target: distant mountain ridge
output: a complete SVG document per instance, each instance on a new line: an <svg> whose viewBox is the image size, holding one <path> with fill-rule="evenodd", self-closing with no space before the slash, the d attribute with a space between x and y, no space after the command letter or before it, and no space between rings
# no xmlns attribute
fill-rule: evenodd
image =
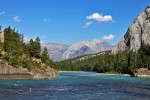
<svg viewBox="0 0 150 100"><path fill-rule="evenodd" d="M49 54L51 59L55 61L59 61L63 59L61 58L64 52L68 49L70 45L61 44L57 43L45 43L41 45L42 49L44 49L44 47L47 47Z"/></svg>
<svg viewBox="0 0 150 100"><path fill-rule="evenodd" d="M113 46L105 42L101 42L100 40L94 40L92 41L84 41L78 42L72 45L68 45L55 43L50 43L42 44L42 48L47 47L48 50L51 58L52 59L55 61L59 61L73 58L80 56L89 54L93 54L103 51L107 51L112 49L113 47Z"/></svg>
<svg viewBox="0 0 150 100"><path fill-rule="evenodd" d="M105 42L101 42L100 40L94 40L92 41L84 41L78 42L74 44L67 49L63 55L63 58L66 59L74 58L82 55L91 54L97 53L103 51L110 50L114 47L113 46Z"/></svg>

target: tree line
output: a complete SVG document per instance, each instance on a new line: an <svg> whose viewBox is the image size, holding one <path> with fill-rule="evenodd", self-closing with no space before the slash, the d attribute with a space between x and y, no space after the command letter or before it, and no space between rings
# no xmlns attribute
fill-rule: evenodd
<svg viewBox="0 0 150 100"><path fill-rule="evenodd" d="M24 38L23 34L19 34L18 31L15 30L15 27L13 30L10 26L4 29L4 42L1 41L0 44L0 55L1 59L5 60L6 61L11 65L17 67L23 67L28 69L31 70L31 68L37 66L35 67L40 67L41 63L43 63L47 65L51 65L52 63L52 61L50 59L47 48L45 47L43 51L41 49L40 39L38 36L35 40L31 39L28 44L24 42ZM36 59L34 62L33 59ZM39 63L38 61L39 59Z"/></svg>
<svg viewBox="0 0 150 100"><path fill-rule="evenodd" d="M130 74L132 75L134 71L138 69L139 68L146 68L150 69L150 45L143 42L142 41L140 49L137 51L131 51L133 50L127 51L123 51L116 54L109 53L107 52L98 56L89 58L90 59L80 60L67 60L55 63L54 68L58 70L75 71L94 71L102 73L115 73Z"/></svg>

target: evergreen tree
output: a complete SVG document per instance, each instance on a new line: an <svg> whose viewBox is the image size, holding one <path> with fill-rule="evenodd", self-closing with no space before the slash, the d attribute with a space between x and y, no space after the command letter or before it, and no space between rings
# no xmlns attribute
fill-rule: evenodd
<svg viewBox="0 0 150 100"><path fill-rule="evenodd" d="M41 55L41 59L43 63L46 63L50 64L50 60L47 48L45 47Z"/></svg>
<svg viewBox="0 0 150 100"><path fill-rule="evenodd" d="M36 58L40 58L41 48L40 41L39 37L37 37L34 43L35 49L35 56Z"/></svg>
<svg viewBox="0 0 150 100"><path fill-rule="evenodd" d="M40 40L38 36L34 42L33 39L31 39L28 46L29 52L31 56L36 58L40 58L40 54L41 50L40 45Z"/></svg>
<svg viewBox="0 0 150 100"><path fill-rule="evenodd" d="M28 46L28 50L30 55L33 57L34 55L34 44L33 39L30 39Z"/></svg>

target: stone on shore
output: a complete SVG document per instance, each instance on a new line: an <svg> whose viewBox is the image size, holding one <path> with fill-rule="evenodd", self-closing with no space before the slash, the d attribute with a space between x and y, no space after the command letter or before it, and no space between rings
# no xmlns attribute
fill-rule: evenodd
<svg viewBox="0 0 150 100"><path fill-rule="evenodd" d="M146 78L150 78L150 70L149 70L146 68L141 68L137 70L136 70L134 74L135 77L141 77Z"/></svg>

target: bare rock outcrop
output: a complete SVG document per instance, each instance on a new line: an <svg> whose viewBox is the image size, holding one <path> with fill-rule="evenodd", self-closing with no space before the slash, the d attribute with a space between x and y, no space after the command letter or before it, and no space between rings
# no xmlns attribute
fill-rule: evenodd
<svg viewBox="0 0 150 100"><path fill-rule="evenodd" d="M32 70L31 72L33 76L33 79L48 79L52 78L57 77L59 76L57 71L49 67L48 66L45 70L37 69Z"/></svg>
<svg viewBox="0 0 150 100"><path fill-rule="evenodd" d="M6 62L1 61L0 68L0 79L48 79L56 77L60 76L59 75L57 71L49 67L45 68L44 70L37 68L33 69L30 71L27 70L27 69L20 67L17 68L10 65Z"/></svg>
<svg viewBox="0 0 150 100"><path fill-rule="evenodd" d="M112 49L112 53L116 54L117 53L120 51L127 51L131 50L135 51L139 49L141 45L142 41L143 42L146 44L150 44L150 4L143 12L139 14L139 16L135 19L133 23L128 29L124 36L116 46Z"/></svg>
<svg viewBox="0 0 150 100"><path fill-rule="evenodd" d="M137 70L136 70L134 74L135 77L139 77L150 78L150 70L149 70L146 68L141 68Z"/></svg>

